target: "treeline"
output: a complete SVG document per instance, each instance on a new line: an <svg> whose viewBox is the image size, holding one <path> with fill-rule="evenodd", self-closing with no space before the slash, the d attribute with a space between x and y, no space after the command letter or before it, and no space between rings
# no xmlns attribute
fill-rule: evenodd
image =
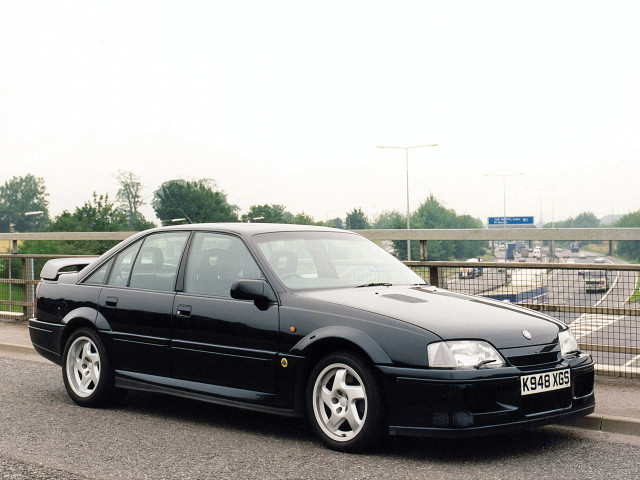
<svg viewBox="0 0 640 480"><path fill-rule="evenodd" d="M93 193L92 198L72 211L65 210L55 218L50 218L48 196L43 179L30 174L23 177L14 177L0 186L0 232L18 231L23 232L38 231L61 232L84 231L140 231L157 225L145 218L140 209L146 202L140 177L131 172L119 171L115 176L119 187L114 201L106 194ZM153 194L150 203L161 225L188 223L227 222L258 222L321 225L354 230L371 228L382 229L406 229L406 216L398 211L386 211L373 218L368 218L360 207L340 216L320 222L304 212L291 213L282 205L272 204L253 205L242 215L238 206L229 203L226 195L212 179L189 180L175 179L163 183ZM483 228L482 220L466 215L459 215L452 209L447 208L431 194L411 215L411 227L416 229ZM100 254L116 243L107 241L93 242L72 241L48 242L25 242L19 249L24 253ZM482 256L486 251L484 241L429 241L428 246L428 260L465 259ZM599 226L599 221L593 213L585 212L574 218L555 223L555 227L572 227L579 228ZM620 242L618 246L621 253L631 258L640 258L640 242ZM623 216L615 226L640 226L640 211ZM401 259L407 259L406 241L394 241L395 254ZM412 242L412 258L419 258L419 242Z"/></svg>

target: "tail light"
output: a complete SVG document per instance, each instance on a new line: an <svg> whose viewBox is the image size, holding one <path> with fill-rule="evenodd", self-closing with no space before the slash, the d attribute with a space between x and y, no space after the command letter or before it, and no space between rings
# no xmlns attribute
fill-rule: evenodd
<svg viewBox="0 0 640 480"><path fill-rule="evenodd" d="M33 317L36 318L37 318L37 304L39 295L39 291L41 284L39 281L36 287L36 290L34 298L33 313Z"/></svg>

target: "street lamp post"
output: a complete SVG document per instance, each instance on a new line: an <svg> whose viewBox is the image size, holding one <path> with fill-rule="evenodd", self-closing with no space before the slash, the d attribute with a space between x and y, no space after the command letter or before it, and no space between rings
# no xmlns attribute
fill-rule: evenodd
<svg viewBox="0 0 640 480"><path fill-rule="evenodd" d="M483 174L483 176L495 176L502 177L503 181L503 228L506 228L507 219L506 214L506 177L513 176L519 176L526 175L523 173L515 173L513 174Z"/></svg>
<svg viewBox="0 0 640 480"><path fill-rule="evenodd" d="M425 145L420 145L404 147L402 146L378 146L375 148L382 148L401 149L405 150L406 168L406 182L407 200L406 204L407 208L407 230L410 230L410 217L409 194L409 176L408 151L411 149L427 147L434 147L439 145L437 144L427 144ZM411 261L411 257L410 240L407 240L407 257L408 261Z"/></svg>

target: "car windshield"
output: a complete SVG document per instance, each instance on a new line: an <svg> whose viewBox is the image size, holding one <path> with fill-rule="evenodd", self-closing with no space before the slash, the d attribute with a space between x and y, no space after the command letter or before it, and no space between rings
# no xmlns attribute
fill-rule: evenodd
<svg viewBox="0 0 640 480"><path fill-rule="evenodd" d="M601 278L605 276L605 272L601 271L586 271L585 274L586 278L591 279L597 279Z"/></svg>
<svg viewBox="0 0 640 480"><path fill-rule="evenodd" d="M391 255L375 244L359 236L347 233L335 232L280 232L255 235L253 240L272 268L287 287L293 289L323 289L347 287L364 287L383 284L400 285L425 284L423 279Z"/></svg>

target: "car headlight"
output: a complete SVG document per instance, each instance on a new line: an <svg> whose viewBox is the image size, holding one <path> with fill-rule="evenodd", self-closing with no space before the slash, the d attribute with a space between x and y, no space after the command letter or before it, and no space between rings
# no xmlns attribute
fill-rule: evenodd
<svg viewBox="0 0 640 480"><path fill-rule="evenodd" d="M489 343L482 341L468 341L450 341L433 343L428 345L427 349L429 366L432 368L492 368L505 366L506 362L498 352Z"/></svg>
<svg viewBox="0 0 640 480"><path fill-rule="evenodd" d="M562 331L560 331L558 337L562 355L563 357L567 357L576 356L574 355L580 351L578 343L573 334L569 329Z"/></svg>

